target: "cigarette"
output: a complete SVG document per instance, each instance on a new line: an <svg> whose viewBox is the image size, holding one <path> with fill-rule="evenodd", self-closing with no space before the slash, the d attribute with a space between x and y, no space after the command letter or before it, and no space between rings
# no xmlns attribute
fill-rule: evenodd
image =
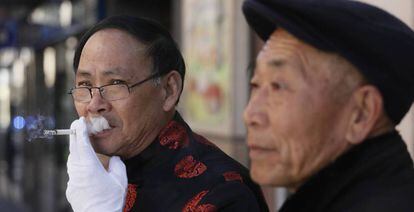
<svg viewBox="0 0 414 212"><path fill-rule="evenodd" d="M51 130L45 130L43 131L43 135L47 136L52 135L50 136L59 135L65 135L76 134L75 130L67 129L55 129Z"/></svg>

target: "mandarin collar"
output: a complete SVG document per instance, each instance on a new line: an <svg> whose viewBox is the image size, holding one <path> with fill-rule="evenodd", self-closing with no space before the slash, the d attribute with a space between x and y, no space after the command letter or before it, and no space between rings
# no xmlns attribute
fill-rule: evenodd
<svg viewBox="0 0 414 212"><path fill-rule="evenodd" d="M143 176L147 170L151 170L156 167L164 163L169 160L172 155L163 152L167 150L160 145L160 134L171 122L175 121L187 127L188 127L178 112L175 112L173 118L161 129L159 133L149 146L140 153L130 158L123 160L126 166L128 179L134 183L138 183L143 180ZM162 136L167 136L166 134Z"/></svg>
<svg viewBox="0 0 414 212"><path fill-rule="evenodd" d="M374 175L378 174L379 169L384 174L392 176L396 173L395 165L396 161L401 164L411 162L410 156L406 149L406 145L397 131L393 131L371 138L367 139L360 144L355 146L332 163L312 177L301 186L298 189L295 193L286 200L280 211L325 211L329 203L345 189L351 183L358 180L367 179ZM405 166L410 164L403 164Z"/></svg>

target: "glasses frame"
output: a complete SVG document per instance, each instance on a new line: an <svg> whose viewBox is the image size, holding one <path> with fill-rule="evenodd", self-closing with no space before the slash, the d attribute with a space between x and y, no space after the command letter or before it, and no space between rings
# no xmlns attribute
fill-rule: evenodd
<svg viewBox="0 0 414 212"><path fill-rule="evenodd" d="M78 102L82 102L86 103L91 101L93 97L92 90L97 88L101 97L102 98L108 101L114 101L127 98L131 92L131 89L134 87L141 85L149 80L157 78L162 76L158 73L155 73L140 81L134 84L130 85L126 84L128 83L111 84L107 84L102 86L96 87L74 87L69 90L68 94L69 94L72 96L73 100ZM105 90L102 88L109 86L116 85L120 85L118 84L122 84L128 87L128 95L127 97L113 100L108 100L103 97L102 92ZM87 89L89 90L90 98L88 101L76 101L73 95L73 91L77 89Z"/></svg>

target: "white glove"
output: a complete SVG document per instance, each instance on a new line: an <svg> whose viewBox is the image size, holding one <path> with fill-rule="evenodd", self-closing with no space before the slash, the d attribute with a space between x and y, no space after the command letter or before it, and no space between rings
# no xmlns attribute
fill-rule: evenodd
<svg viewBox="0 0 414 212"><path fill-rule="evenodd" d="M127 181L126 168L124 164L117 155L110 158L108 172L103 166L93 149L91 145L87 129L87 125L83 116L79 120L75 120L71 125L71 129L76 131L76 135L70 135L70 152L67 163L69 179L66 192L66 196L74 211L79 212L122 212L124 205L128 182Z"/></svg>

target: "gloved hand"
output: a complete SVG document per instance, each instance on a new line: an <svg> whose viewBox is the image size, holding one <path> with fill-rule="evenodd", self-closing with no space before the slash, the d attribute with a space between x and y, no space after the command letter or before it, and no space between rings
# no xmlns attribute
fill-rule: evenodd
<svg viewBox="0 0 414 212"><path fill-rule="evenodd" d="M71 129L76 131L76 135L70 135L70 152L67 163L69 181L67 185L66 196L74 211L75 212L113 212L117 211L121 212L123 209L128 184L125 165L117 155L110 158L108 172L103 166L97 157L91 145L87 129L87 125L84 116L77 120L71 124Z"/></svg>

